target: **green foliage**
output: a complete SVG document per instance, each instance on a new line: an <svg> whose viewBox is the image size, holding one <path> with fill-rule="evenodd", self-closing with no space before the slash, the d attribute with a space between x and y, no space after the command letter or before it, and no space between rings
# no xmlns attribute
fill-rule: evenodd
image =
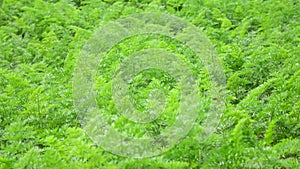
<svg viewBox="0 0 300 169"><path fill-rule="evenodd" d="M0 168L98 168L208 168L300 168L300 57L299 38L300 3L296 0L275 0L271 1L255 0L247 1L239 0L235 1L197 0L186 1L180 0L132 0L128 1L104 0L1 0L0 4ZM228 96L226 102L226 109L215 133L205 137L201 136L203 115L200 115L193 129L181 143L161 156L143 159L132 159L108 153L92 142L80 127L80 123L72 106L72 77L73 69L82 47L95 30L113 19L139 12L164 12L178 16L195 25L207 35L214 45L226 71ZM100 62L98 72L103 76L97 76L95 87L99 107L107 107L113 118L114 112L109 79L118 67L122 59L135 51L151 47L158 47L177 54L183 59L188 57L199 77L199 89L209 97L209 78L202 64L193 58L193 51L170 38L154 35L146 35L127 39L117 45L108 53L105 61ZM132 123L123 118L109 122L118 130L136 137L156 135L174 120L180 91L176 86L176 81L163 72L150 70L137 76L132 82L130 91L136 107L142 110L149 106L146 101L152 89L161 88L168 96L169 104L163 117L153 124L145 125Z"/></svg>

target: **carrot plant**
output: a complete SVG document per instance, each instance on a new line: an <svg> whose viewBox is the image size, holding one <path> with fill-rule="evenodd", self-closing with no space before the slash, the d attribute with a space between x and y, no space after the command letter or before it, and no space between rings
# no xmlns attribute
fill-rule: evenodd
<svg viewBox="0 0 300 169"><path fill-rule="evenodd" d="M300 39L299 35L300 3L296 0L268 0L233 1L227 0L220 1L208 0L125 0L1 0L0 5L0 169L17 168L126 168L130 169L153 168L179 169L184 168L300 168L300 163ZM194 25L206 35L213 45L225 71L226 81L226 92L225 109L213 133L206 135L203 131L204 115L200 114L189 134L171 149L155 157L143 158L122 157L106 151L89 137L82 128L78 113L73 106L72 90L73 86L72 81L74 68L84 46L96 30L115 20L129 15L145 12L168 13ZM129 94L137 109L143 110L150 106L147 99L151 90L158 88L166 95L168 103L166 113L159 120L149 124L135 124L115 113L113 100L108 98L112 95L109 78L114 74L122 57L126 57L136 50L157 46L168 51L179 51L181 57L193 60L193 51L173 39L156 35L144 35L127 39L114 46L107 55L105 60L98 65L94 88L97 94L97 105L106 109L110 119L109 124L119 131L135 137L154 136L158 134L176 119L175 110L178 106L180 89L176 87L176 79L163 72L150 70L136 76L131 82ZM193 71L198 73L199 89L208 99L211 86L209 73L203 68L203 63L195 61ZM206 112L209 108L205 105L201 109Z"/></svg>

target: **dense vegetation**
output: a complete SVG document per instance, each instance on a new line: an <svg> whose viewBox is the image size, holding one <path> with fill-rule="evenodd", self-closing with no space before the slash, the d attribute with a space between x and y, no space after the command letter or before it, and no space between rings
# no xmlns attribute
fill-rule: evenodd
<svg viewBox="0 0 300 169"><path fill-rule="evenodd" d="M0 168L129 168L239 168L300 168L300 162L300 33L300 2L296 0L253 0L249 1L241 0L232 1L228 0L219 1L215 0L129 0L120 1L109 0L1 0L0 11ZM127 15L142 12L163 12L177 16L197 26L212 42L224 67L227 80L226 108L216 131L205 139L200 137L201 128L196 125L184 140L171 150L157 157L138 159L117 156L105 151L94 143L83 131L72 101L72 80L75 63L83 46L96 30L110 21ZM142 109L147 105L142 98L149 94L149 89L157 87L174 88L174 80L170 77L155 73L146 75L139 75L133 81L131 94L137 103L137 108ZM121 43L108 55L111 59L118 48L125 55L131 50L127 46L159 44L171 50L179 49L171 40L153 36L147 37L141 36ZM124 128L124 120L116 125L116 129L123 130L135 135L145 131L154 134L161 128L152 127L147 125L133 128L129 125ZM99 72L105 75L97 80L96 90L101 90L106 87L105 76L111 71L99 65ZM142 83L147 83L145 87L140 88L140 94L133 90ZM175 98L177 90L164 91ZM109 104L98 98L99 106ZM156 38L163 42L152 41ZM190 50L182 47L183 51Z"/></svg>

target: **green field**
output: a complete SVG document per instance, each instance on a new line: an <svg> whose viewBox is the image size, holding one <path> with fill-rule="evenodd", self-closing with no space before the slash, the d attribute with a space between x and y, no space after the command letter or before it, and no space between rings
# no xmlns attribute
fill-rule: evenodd
<svg viewBox="0 0 300 169"><path fill-rule="evenodd" d="M223 169L263 168L294 169L300 168L300 1L294 0L135 0L0 0L0 169L18 168L83 169L89 168L112 169L188 169L192 168ZM192 129L185 138L172 149L158 156L143 158L122 157L106 151L89 137L82 128L79 113L73 106L73 90L74 70L83 48L95 31L112 21L130 15L144 12L164 13L176 16L194 25L206 35L213 45L224 70L226 78L226 90L225 109L213 133L206 135L202 134L205 116L200 113ZM156 70L146 71L133 78L129 90L129 94L137 109L143 111L152 105L146 100L153 89L162 89L168 102L165 113L158 119L148 124L137 124L117 114L112 98L111 78L123 59L135 51L151 47L163 48L168 51L177 52L181 60L190 59L194 66L192 72L198 76L199 90L203 91L204 106L202 111L208 111L210 99L210 78L202 62L194 58L191 49L168 37L156 35L141 35L124 40L113 47L98 67L94 88L98 105L110 119L109 123L118 131L133 137L154 137L174 122L179 104L180 91L173 76Z"/></svg>

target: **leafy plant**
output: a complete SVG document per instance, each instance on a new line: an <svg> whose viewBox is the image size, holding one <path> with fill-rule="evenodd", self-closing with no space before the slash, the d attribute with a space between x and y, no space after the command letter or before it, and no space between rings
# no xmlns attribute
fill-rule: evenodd
<svg viewBox="0 0 300 169"><path fill-rule="evenodd" d="M299 2L295 0L277 0L269 1L257 0L245 1L241 0L231 1L193 0L189 1L157 0L128 0L124 1L106 0L1 0L0 4L0 168L146 168L300 168L300 50L299 23L300 17ZM117 18L140 12L163 12L177 16L195 25L209 37L222 61L227 77L227 88L226 108L215 132L207 136L200 135L205 116L200 114L191 132L176 147L157 157L141 159L132 159L111 154L95 144L82 130L77 115L72 106L72 82L73 70L82 47L96 29ZM98 106L109 110L110 122L118 130L136 137L155 136L173 122L176 114L173 110L178 106L180 91L176 86L176 81L168 74L154 70L145 71L134 78L130 87L130 94L137 108L143 110L149 106L147 99L152 89L162 89L167 96L168 102L166 112L157 122L145 125L134 123L115 113L111 96L110 79L124 58L136 51L152 47L162 48L171 52L177 52L180 58L185 61L189 60L198 75L199 87L204 99L209 99L210 79L202 63L197 61L192 50L167 37L155 35L145 35L128 38L112 48L98 68L98 74L94 88L97 93ZM203 111L210 107L204 106Z"/></svg>

